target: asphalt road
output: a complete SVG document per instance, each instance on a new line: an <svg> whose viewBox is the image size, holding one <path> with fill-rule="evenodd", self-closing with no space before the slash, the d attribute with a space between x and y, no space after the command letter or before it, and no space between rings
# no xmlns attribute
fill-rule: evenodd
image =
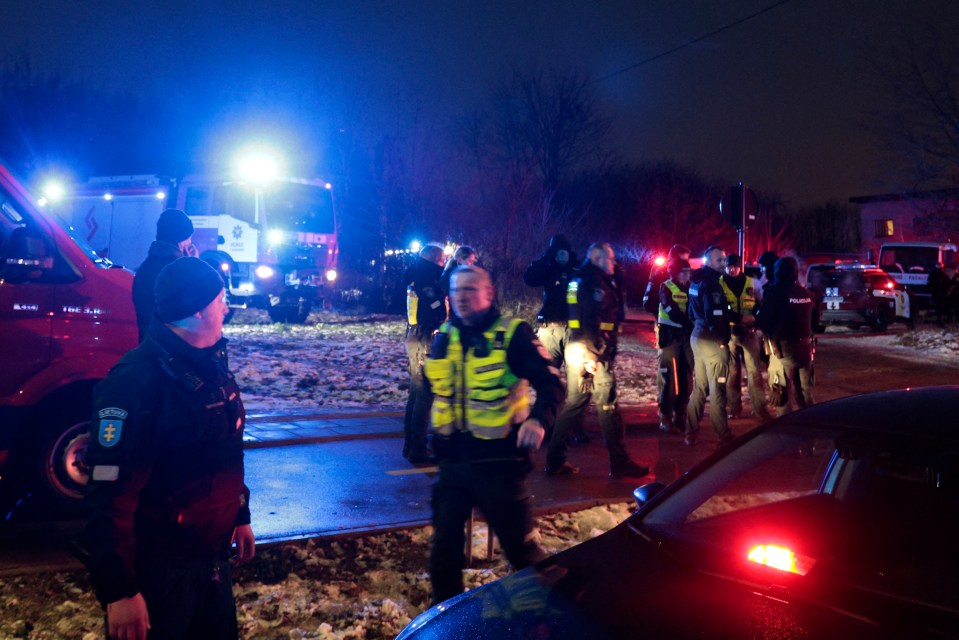
<svg viewBox="0 0 959 640"><path fill-rule="evenodd" d="M429 498L433 469L412 467L400 457L401 440L396 432L373 438L345 437L328 441L250 448L246 455L247 480L252 492L253 528L261 543L316 536L337 536L423 525L429 521ZM641 481L613 481L608 478L607 460L594 415L586 422L594 442L571 448L570 462L581 467L581 474L573 477L547 477L542 471L544 452L534 453L535 468L529 483L535 509L541 512L630 500L633 487L646 481L673 481L715 449L715 438L705 421L697 447L685 448L680 437L659 432L654 407L623 407L629 447L636 460L652 469L649 477ZM852 394L910 386L953 384L959 379L959 363L926 362L921 356L906 358L868 348L872 335L865 334L827 334L821 337L816 362L816 401L820 402ZM63 547L77 529L77 523L31 522L0 531L0 575L76 566ZM742 433L756 426L755 419L731 420L733 432ZM634 323L631 329L648 339L651 325L643 321Z"/></svg>

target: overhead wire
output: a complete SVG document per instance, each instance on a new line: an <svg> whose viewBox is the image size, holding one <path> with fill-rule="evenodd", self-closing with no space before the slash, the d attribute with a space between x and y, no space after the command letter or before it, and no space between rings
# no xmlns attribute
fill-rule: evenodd
<svg viewBox="0 0 959 640"><path fill-rule="evenodd" d="M666 51L662 52L596 79L594 82L598 82L612 78L669 55L718 34L738 26L790 2L790 0L781 0L765 7L749 15L727 24L703 35L697 37Z"/></svg>

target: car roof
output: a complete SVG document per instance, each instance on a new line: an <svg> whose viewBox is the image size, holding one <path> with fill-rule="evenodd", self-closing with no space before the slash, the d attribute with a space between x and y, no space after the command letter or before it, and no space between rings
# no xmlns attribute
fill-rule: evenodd
<svg viewBox="0 0 959 640"><path fill-rule="evenodd" d="M956 425L959 414L959 385L950 386L910 388L851 396L811 406L799 412L787 414L775 424L830 426L836 426L874 432L881 432L948 439L959 444L959 430Z"/></svg>

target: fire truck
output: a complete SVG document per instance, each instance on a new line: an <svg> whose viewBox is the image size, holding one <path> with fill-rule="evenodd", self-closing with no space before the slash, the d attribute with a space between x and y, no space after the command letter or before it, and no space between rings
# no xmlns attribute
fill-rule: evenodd
<svg viewBox="0 0 959 640"><path fill-rule="evenodd" d="M38 204L0 162L0 366L0 503L2 516L13 502L27 495L60 513L78 507L86 474L82 460L92 410L92 388L125 352L137 345L137 329L132 297L133 273L116 266L92 249L76 231Z"/></svg>
<svg viewBox="0 0 959 640"><path fill-rule="evenodd" d="M57 209L68 222L84 234L84 239L102 256L133 270L144 260L155 235L155 222L163 208L172 207L184 210L194 223L193 243L203 259L222 272L231 308L265 308L274 322L303 323L314 306L329 298L337 276L337 221L331 184L322 181L287 177L263 181L243 181L208 175L188 175L178 179L152 175L92 177L82 188L74 190Z"/></svg>

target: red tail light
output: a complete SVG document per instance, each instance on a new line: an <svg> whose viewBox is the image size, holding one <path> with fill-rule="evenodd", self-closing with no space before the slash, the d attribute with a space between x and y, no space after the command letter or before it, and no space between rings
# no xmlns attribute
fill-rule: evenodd
<svg viewBox="0 0 959 640"><path fill-rule="evenodd" d="M659 267L662 267L666 262L666 260L664 256L657 256L654 260L654 264Z"/></svg>
<svg viewBox="0 0 959 640"><path fill-rule="evenodd" d="M747 559L753 562L783 571L804 575L810 570L815 563L815 559L795 553L789 548L776 545L756 545L749 551Z"/></svg>

